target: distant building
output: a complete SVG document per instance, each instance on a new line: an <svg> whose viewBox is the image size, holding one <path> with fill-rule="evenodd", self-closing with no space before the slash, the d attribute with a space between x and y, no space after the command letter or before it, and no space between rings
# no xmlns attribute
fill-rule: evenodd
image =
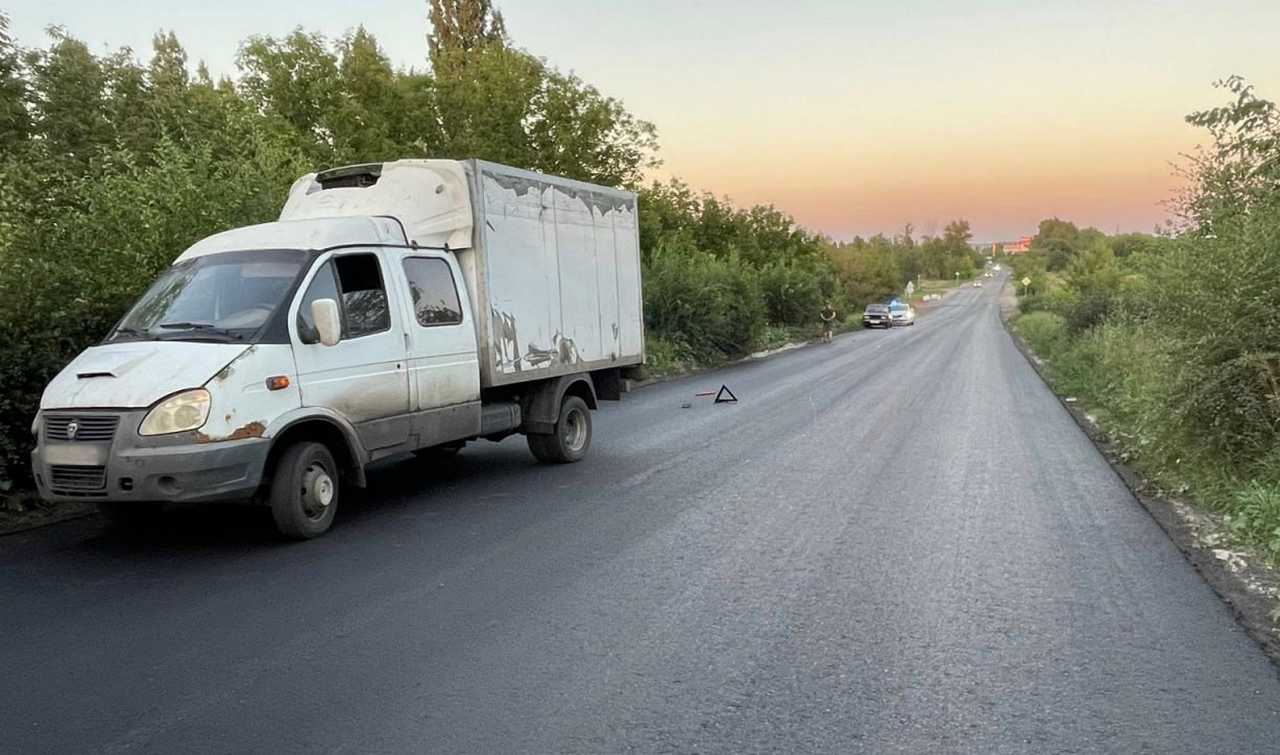
<svg viewBox="0 0 1280 755"><path fill-rule="evenodd" d="M1015 255L1028 253L1030 249L1033 236L1023 236L1016 241L1004 242L997 242L992 244L991 249L994 255L1002 246L1003 252L1007 255Z"/></svg>

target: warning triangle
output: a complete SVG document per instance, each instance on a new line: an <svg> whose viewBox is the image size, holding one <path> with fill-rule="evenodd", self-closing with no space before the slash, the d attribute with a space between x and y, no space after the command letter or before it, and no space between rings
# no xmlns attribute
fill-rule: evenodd
<svg viewBox="0 0 1280 755"><path fill-rule="evenodd" d="M734 403L739 402L737 398L727 386L722 384L721 388L717 394L714 403Z"/></svg>

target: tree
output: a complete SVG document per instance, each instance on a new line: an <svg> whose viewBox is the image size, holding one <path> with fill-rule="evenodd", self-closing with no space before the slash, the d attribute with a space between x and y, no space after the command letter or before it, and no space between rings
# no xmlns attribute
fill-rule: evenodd
<svg viewBox="0 0 1280 755"><path fill-rule="evenodd" d="M972 239L972 235L970 225L967 220L960 219L949 222L944 230L944 241L954 249L961 246L968 247Z"/></svg>
<svg viewBox="0 0 1280 755"><path fill-rule="evenodd" d="M619 100L606 96L574 75L560 73L541 64L542 84L533 104L533 116L527 124L529 147L540 170L610 185L638 185L645 170L658 166L656 129L653 124L634 117Z"/></svg>
<svg viewBox="0 0 1280 755"><path fill-rule="evenodd" d="M28 91L23 76L21 54L8 32L9 18L0 10L0 152L9 153L29 135L31 124L27 106Z"/></svg>
<svg viewBox="0 0 1280 755"><path fill-rule="evenodd" d="M428 0L428 15L431 31L428 35L429 58L437 75L466 62L466 57L450 53L466 53L479 48L491 45L505 45L507 39L504 19L500 12L493 8L490 0Z"/></svg>
<svg viewBox="0 0 1280 755"><path fill-rule="evenodd" d="M1212 140L1211 148L1192 154L1181 171L1189 180L1189 187L1170 203L1179 219L1181 229L1203 235L1215 234L1216 225L1248 212L1253 205L1270 200L1280 192L1280 112L1275 103L1258 97L1246 80L1238 75L1214 83L1216 87L1226 89L1235 99L1226 105L1192 113L1186 117L1187 123L1207 129Z"/></svg>
<svg viewBox="0 0 1280 755"><path fill-rule="evenodd" d="M329 119L335 151L339 162L363 162L392 159L411 154L428 154L439 146L441 139L434 112L429 100L413 97L422 87L424 82L408 74L398 75L373 36L361 26L338 42L338 73L339 103Z"/></svg>
<svg viewBox="0 0 1280 755"><path fill-rule="evenodd" d="M106 151L120 146L139 157L150 154L166 125L158 121L147 71L138 62L129 48L122 48L114 53L100 59L105 81L105 111L110 125L111 139L100 146Z"/></svg>
<svg viewBox="0 0 1280 755"><path fill-rule="evenodd" d="M1075 224L1055 217L1042 220L1039 225L1038 233L1033 237L1031 244L1032 253L1041 253L1047 260L1047 269L1051 271L1060 271L1068 266L1080 247L1080 231Z"/></svg>
<svg viewBox="0 0 1280 755"><path fill-rule="evenodd" d="M242 73L239 89L249 102L265 115L282 119L307 141L313 152L327 157L332 147L332 133L328 121L339 102L338 62L323 36L297 29L282 40L259 36L250 37L241 47L236 61Z"/></svg>
<svg viewBox="0 0 1280 755"><path fill-rule="evenodd" d="M912 247L916 245L912 235L915 229L913 223L907 222L904 226L903 232L901 236L895 239L895 243L899 244L906 247Z"/></svg>
<svg viewBox="0 0 1280 755"><path fill-rule="evenodd" d="M100 61L92 55L84 43L71 37L62 28L54 27L48 31L53 43L48 50L27 53L26 65L30 69L34 123L33 132L38 135L51 156L85 165L114 139L107 111L107 76Z"/></svg>

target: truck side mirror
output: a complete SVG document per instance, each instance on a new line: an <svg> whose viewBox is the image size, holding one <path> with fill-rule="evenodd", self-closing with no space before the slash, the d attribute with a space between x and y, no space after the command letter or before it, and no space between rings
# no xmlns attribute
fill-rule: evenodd
<svg viewBox="0 0 1280 755"><path fill-rule="evenodd" d="M341 324L337 301L327 298L314 300L311 305L311 313L321 343L325 346L333 346L339 343L341 335Z"/></svg>

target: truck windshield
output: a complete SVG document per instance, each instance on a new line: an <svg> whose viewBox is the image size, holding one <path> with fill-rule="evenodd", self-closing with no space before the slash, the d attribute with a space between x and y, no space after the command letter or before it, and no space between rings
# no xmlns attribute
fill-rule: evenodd
<svg viewBox="0 0 1280 755"><path fill-rule="evenodd" d="M304 267L307 253L299 251L212 253L177 263L164 271L137 302L106 340L192 340L235 341L250 338L263 327L285 298Z"/></svg>

